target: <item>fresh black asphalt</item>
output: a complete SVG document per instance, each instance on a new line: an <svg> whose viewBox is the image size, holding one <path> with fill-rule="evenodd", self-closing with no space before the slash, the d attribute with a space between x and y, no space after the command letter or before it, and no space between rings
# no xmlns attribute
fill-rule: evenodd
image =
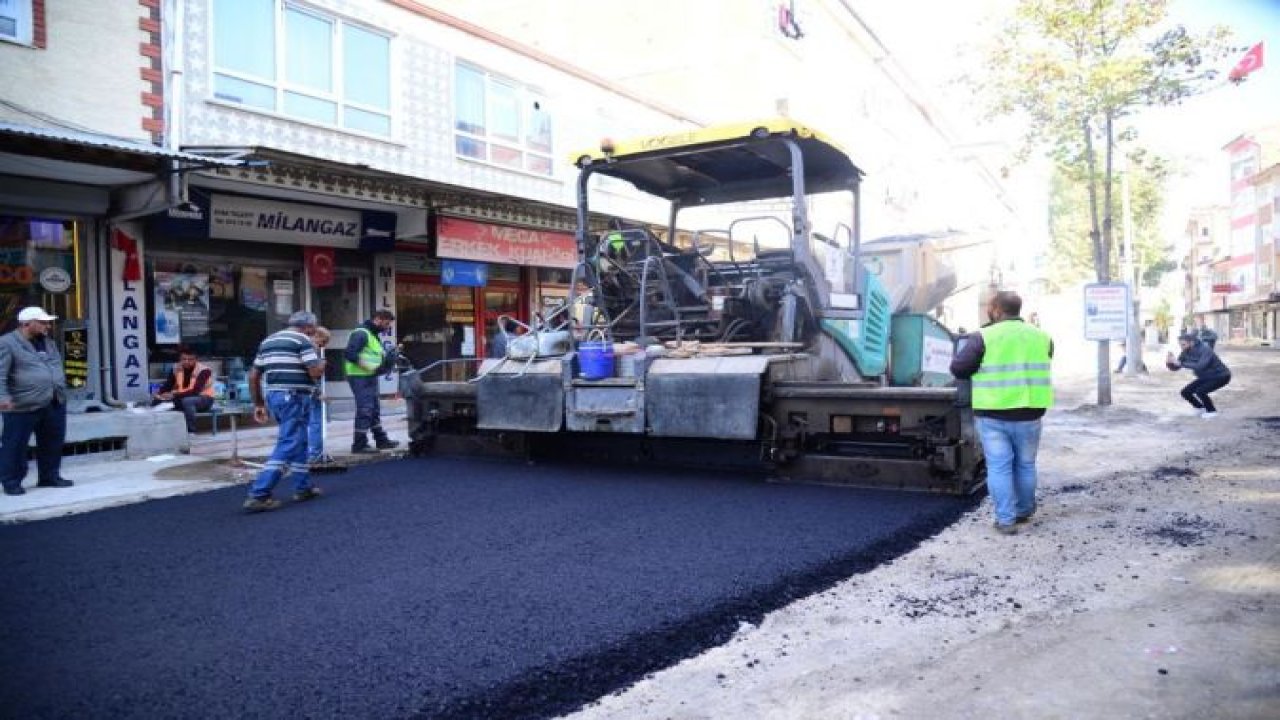
<svg viewBox="0 0 1280 720"><path fill-rule="evenodd" d="M227 489L0 529L0 715L17 718L472 718L545 717L560 714L727 639L739 624L892 558L969 510L972 501L930 495L773 484L728 475L440 458L388 461L321 478L327 497L252 517L239 512L244 488Z"/></svg>

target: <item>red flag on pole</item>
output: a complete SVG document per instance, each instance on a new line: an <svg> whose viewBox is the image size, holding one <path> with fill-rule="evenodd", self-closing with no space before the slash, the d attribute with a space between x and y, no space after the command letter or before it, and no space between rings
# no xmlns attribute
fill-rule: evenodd
<svg viewBox="0 0 1280 720"><path fill-rule="evenodd" d="M142 277L141 267L137 243L135 239L118 229L113 229L111 240L111 247L124 253L125 259L122 271L122 280L126 282L140 281Z"/></svg>
<svg viewBox="0 0 1280 720"><path fill-rule="evenodd" d="M1259 42L1247 51L1246 53L1229 73L1229 79L1231 82L1238 83L1244 80L1247 75L1263 67L1264 54L1263 51L1263 43Z"/></svg>
<svg viewBox="0 0 1280 720"><path fill-rule="evenodd" d="M334 285L335 281L334 267L335 263L335 253L333 248L309 247L304 247L304 257L311 287L328 287Z"/></svg>

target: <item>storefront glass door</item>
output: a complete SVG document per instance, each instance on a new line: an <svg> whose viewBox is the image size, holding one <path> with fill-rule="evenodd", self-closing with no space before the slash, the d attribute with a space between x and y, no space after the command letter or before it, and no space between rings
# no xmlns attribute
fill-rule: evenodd
<svg viewBox="0 0 1280 720"><path fill-rule="evenodd" d="M498 318L502 316L508 316L524 322L524 317L521 311L522 305L518 286L491 286L483 289L483 300L481 314L483 325L481 332L484 342L484 347L480 351L486 356L491 355L490 351L494 338L498 333Z"/></svg>
<svg viewBox="0 0 1280 720"><path fill-rule="evenodd" d="M332 396L349 397L349 389L343 381L343 352L352 333L369 315L368 275L350 270L339 270L331 286L311 288L310 310L317 315L319 323L329 329L332 337L326 352L326 379L329 383L327 390Z"/></svg>

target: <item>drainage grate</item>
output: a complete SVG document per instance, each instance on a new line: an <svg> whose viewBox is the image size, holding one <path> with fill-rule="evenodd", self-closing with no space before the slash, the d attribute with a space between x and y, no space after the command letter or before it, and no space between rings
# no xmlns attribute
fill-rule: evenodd
<svg viewBox="0 0 1280 720"><path fill-rule="evenodd" d="M88 440L63 443L63 457L97 454L100 453L119 452L125 451L127 436L98 438ZM29 447L27 454L28 461L36 459L36 451L35 447Z"/></svg>

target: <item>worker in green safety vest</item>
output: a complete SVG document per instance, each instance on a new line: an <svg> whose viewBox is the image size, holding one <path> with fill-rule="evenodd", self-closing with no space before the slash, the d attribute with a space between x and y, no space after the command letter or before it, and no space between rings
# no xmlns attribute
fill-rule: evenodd
<svg viewBox="0 0 1280 720"><path fill-rule="evenodd" d="M1042 416L1054 404L1050 372L1053 344L1049 335L1020 318L1022 300L1014 291L1000 291L993 296L987 308L990 323L964 339L951 364L951 372L956 378L972 380L972 406L985 457L988 489L995 509L995 529L1002 534L1016 534L1019 525L1029 522L1036 510L1036 457L1041 434Z"/></svg>
<svg viewBox="0 0 1280 720"><path fill-rule="evenodd" d="M355 411L352 454L375 453L379 450L395 448L400 443L390 439L381 425L378 387L379 375L390 370L395 360L395 351L383 343L382 334L390 329L395 319L394 314L386 310L377 310L370 319L351 332L344 354L344 372L352 393L355 405ZM371 431L374 437L374 445L370 445L368 435Z"/></svg>

